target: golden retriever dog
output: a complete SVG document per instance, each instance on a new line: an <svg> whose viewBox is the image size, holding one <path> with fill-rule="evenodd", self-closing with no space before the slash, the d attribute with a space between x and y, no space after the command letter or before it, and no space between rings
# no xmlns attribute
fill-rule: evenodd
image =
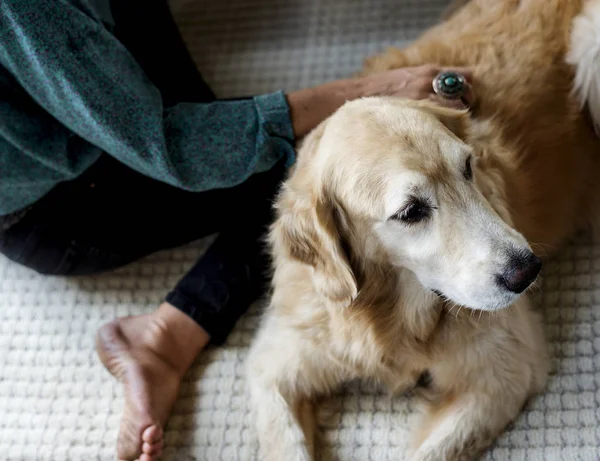
<svg viewBox="0 0 600 461"><path fill-rule="evenodd" d="M528 288L536 281L543 259L590 219L600 167L600 142L593 131L600 118L600 1L556 0L470 0L404 50L392 50L368 60L364 73L428 63L473 67L478 103L471 113L442 108L431 103L385 98L368 98L348 103L303 140L297 161L276 202L278 215L269 237L274 263L273 294L247 362L249 385L262 456L265 461L308 461L314 459L316 432L315 400L351 380L362 379L379 382L395 393L414 389L423 402L423 421L413 430L410 461L474 460L519 413L528 399L545 388L549 364L540 322L527 297Z"/></svg>

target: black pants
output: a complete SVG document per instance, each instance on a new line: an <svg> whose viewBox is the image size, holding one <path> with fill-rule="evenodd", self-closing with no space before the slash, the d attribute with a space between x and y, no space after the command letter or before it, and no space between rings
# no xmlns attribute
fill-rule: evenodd
<svg viewBox="0 0 600 461"><path fill-rule="evenodd" d="M218 232L219 237L206 253L166 298L169 302L193 318L211 335L211 341L217 344L224 341L238 319L263 291L268 270L261 238L271 218L271 204L285 171L282 164L265 173L255 175L242 185L233 188L196 193L181 190L139 174L105 154L78 179L61 184L36 204L23 219L0 236L0 251L11 259L41 273L68 276L92 274L120 267L156 251L181 245ZM161 93L166 106L182 102L209 102L215 97L199 74L186 49L164 0L118 0L113 2L113 14L116 24L115 34L134 56Z"/></svg>

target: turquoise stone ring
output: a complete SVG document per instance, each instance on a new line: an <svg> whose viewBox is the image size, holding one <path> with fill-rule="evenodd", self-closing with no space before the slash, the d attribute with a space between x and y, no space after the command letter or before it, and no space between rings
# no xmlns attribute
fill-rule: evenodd
<svg viewBox="0 0 600 461"><path fill-rule="evenodd" d="M459 99L464 95L466 88L466 80L463 75L453 72L444 72L439 74L434 78L432 83L434 92L438 95L446 99Z"/></svg>

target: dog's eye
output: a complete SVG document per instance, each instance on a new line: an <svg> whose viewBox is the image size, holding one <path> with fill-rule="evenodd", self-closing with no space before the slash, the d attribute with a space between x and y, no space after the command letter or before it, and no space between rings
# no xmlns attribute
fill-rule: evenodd
<svg viewBox="0 0 600 461"><path fill-rule="evenodd" d="M473 175L472 168L472 157L470 156L466 159L465 169L463 173L464 178L469 181L472 180Z"/></svg>
<svg viewBox="0 0 600 461"><path fill-rule="evenodd" d="M430 216L432 207L425 201L418 199L412 200L404 207L390 218L394 220L400 221L406 224L414 224L424 220Z"/></svg>

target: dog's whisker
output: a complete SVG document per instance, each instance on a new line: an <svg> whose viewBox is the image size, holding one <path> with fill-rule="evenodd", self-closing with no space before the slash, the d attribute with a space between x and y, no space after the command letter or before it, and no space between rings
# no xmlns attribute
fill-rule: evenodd
<svg viewBox="0 0 600 461"><path fill-rule="evenodd" d="M539 243L535 242L529 242L530 246L532 249L533 250L539 249L540 250L545 250L549 249L550 250L554 250L554 248L552 245Z"/></svg>
<svg viewBox="0 0 600 461"><path fill-rule="evenodd" d="M488 325L490 328L492 324L492 320L495 320L497 315L497 311L493 311L489 313L491 314L489 315L488 316Z"/></svg>
<svg viewBox="0 0 600 461"><path fill-rule="evenodd" d="M451 315L452 311L456 306L457 308L457 304L456 303L452 303L450 306L450 307L447 312L448 312L448 315Z"/></svg>

